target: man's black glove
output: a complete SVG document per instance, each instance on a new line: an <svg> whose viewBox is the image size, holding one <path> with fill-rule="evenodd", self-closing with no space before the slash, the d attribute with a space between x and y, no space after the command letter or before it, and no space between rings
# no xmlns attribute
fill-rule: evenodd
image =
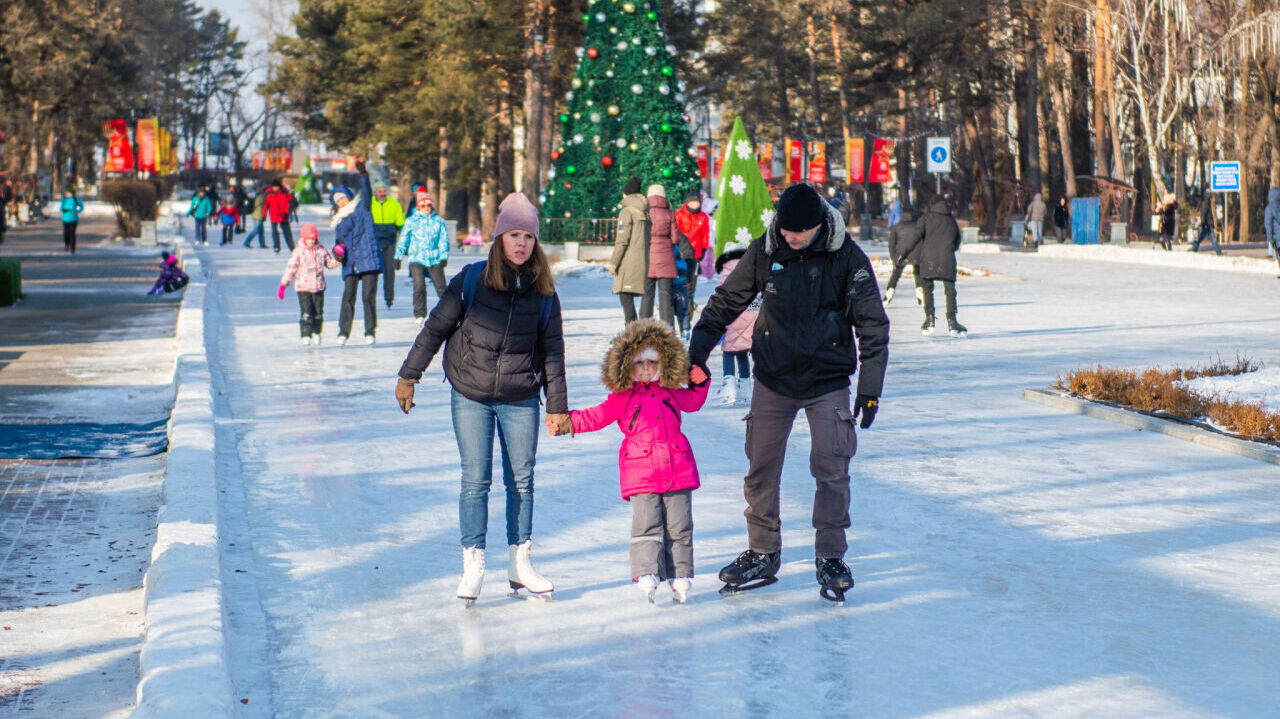
<svg viewBox="0 0 1280 719"><path fill-rule="evenodd" d="M394 266L397 271L401 270L402 266L402 260L400 259L395 259L394 264Z"/></svg>
<svg viewBox="0 0 1280 719"><path fill-rule="evenodd" d="M874 396L859 394L856 399L855 405L853 410L854 418L857 419L861 412L862 418L859 427L863 429L869 428L873 423L878 407L878 398Z"/></svg>

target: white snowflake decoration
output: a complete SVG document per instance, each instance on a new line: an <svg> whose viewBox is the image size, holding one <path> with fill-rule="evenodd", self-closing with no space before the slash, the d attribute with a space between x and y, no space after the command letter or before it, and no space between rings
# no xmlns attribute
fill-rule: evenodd
<svg viewBox="0 0 1280 719"><path fill-rule="evenodd" d="M752 239L750 231L744 226L738 228L735 234L735 241L739 243L749 243Z"/></svg>
<svg viewBox="0 0 1280 719"><path fill-rule="evenodd" d="M752 148L749 142L745 140L739 140L735 146L735 152L740 159L750 159L752 156Z"/></svg>
<svg viewBox="0 0 1280 719"><path fill-rule="evenodd" d="M741 175L733 175L730 180L730 188L734 194L740 196L744 194L747 186L747 183Z"/></svg>
<svg viewBox="0 0 1280 719"><path fill-rule="evenodd" d="M773 209L766 208L762 212L760 217L761 221L765 226L767 228L771 226L776 213Z"/></svg>

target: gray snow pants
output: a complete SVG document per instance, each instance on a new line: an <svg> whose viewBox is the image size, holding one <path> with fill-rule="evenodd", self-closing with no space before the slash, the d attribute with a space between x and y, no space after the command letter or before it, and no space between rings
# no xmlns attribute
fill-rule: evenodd
<svg viewBox="0 0 1280 719"><path fill-rule="evenodd" d="M629 554L632 579L648 574L655 574L660 580L694 577L692 538L693 525L691 506L691 489L664 493L644 493L632 495L629 499L633 509L633 519Z"/></svg>
<svg viewBox="0 0 1280 719"><path fill-rule="evenodd" d="M842 558L847 550L845 531L849 526L850 487L849 464L856 451L856 435L853 415L850 408L850 391L848 387L809 399L795 399L772 391L756 379L747 417L745 449L750 466L744 481L749 548L757 553L773 553L781 550L780 485L786 446L796 415L803 408L811 434L810 471L817 483L812 512L812 524L815 530L815 557L820 558Z"/></svg>

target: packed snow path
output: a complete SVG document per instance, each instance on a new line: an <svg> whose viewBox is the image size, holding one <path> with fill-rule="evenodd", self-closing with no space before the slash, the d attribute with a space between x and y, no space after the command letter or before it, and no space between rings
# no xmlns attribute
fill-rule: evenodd
<svg viewBox="0 0 1280 719"><path fill-rule="evenodd" d="M244 716L315 717L881 716L1251 717L1272 713L1280 698L1280 472L1270 465L1024 402L1020 389L1051 384L1056 374L1081 365L1198 362L1239 350L1280 365L1280 281L1264 276L1003 256L965 258L1018 281L962 280L958 292L970 339L922 338L908 280L890 310L895 332L883 406L854 459L849 561L857 582L843 608L819 600L813 573L807 431L801 418L793 432L783 488L784 562L778 585L737 597L720 598L715 572L746 546L741 489L744 408L709 407L685 420L704 479L694 501L697 575L689 605L647 604L626 576L630 508L618 498L615 431L539 441L534 529L535 565L558 585L552 603L508 599L500 478L490 501L488 580L476 608L466 611L454 593L460 569L457 522L458 461L439 362L429 369L407 418L393 404L394 376L416 332L402 271L394 309L381 311L377 346L347 345L335 344L341 281L331 274L322 347L300 347L293 290L280 303L273 295L287 255L237 247L203 249L217 295L211 354L222 377L221 457L233 662ZM622 317L606 277L561 278L572 407L599 402L598 363Z"/></svg>

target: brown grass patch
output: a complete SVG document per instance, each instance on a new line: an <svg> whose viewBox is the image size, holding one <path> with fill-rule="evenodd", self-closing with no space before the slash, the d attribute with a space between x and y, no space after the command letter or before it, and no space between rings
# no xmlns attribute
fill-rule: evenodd
<svg viewBox="0 0 1280 719"><path fill-rule="evenodd" d="M1257 370L1262 365L1238 354L1234 362L1221 359L1199 367L1163 369L1151 368L1140 371L1099 366L1070 372L1064 377L1059 376L1056 388L1081 397L1113 403L1148 412L1162 412L1192 420L1206 418L1236 434L1249 438L1280 442L1280 414L1269 413L1259 405L1225 400L1216 396L1204 396L1175 383L1203 377L1238 375Z"/></svg>

